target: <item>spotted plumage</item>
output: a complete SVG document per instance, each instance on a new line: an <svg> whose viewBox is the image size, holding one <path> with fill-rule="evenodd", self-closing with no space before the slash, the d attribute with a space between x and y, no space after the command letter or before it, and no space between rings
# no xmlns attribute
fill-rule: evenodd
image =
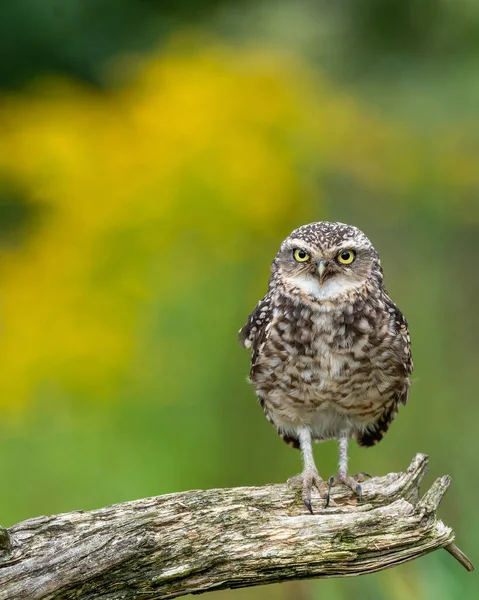
<svg viewBox="0 0 479 600"><path fill-rule="evenodd" d="M412 370L409 335L406 320L386 292L379 255L367 237L358 228L340 223L318 222L298 228L283 242L272 264L268 293L257 305L239 335L244 346L252 349L250 378L264 412L286 443L302 450L305 465L302 478L304 503L311 509L311 485L325 491L312 458L311 442L337 438L340 442L340 461L338 479L361 494L359 484L347 475L347 441L354 437L361 446L371 446L381 440L397 413L399 404L405 404L409 393L409 376Z"/></svg>

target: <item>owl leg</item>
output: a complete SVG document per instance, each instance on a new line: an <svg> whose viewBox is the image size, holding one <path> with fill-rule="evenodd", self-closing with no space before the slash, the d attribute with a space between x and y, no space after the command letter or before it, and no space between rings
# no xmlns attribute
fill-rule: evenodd
<svg viewBox="0 0 479 600"><path fill-rule="evenodd" d="M321 493L326 490L326 485L319 475L317 468L314 461L312 446L312 439L310 430L307 428L301 428L298 433L299 441L303 459L303 470L300 476L298 477L302 483L302 498L305 505L312 515L311 497L313 485Z"/></svg>
<svg viewBox="0 0 479 600"><path fill-rule="evenodd" d="M358 495L359 501L362 499L362 487L356 478L349 476L347 472L348 456L349 430L341 430L339 437L339 462L337 478L331 477L328 483L328 491L326 501L326 508L329 504L330 500L331 488L337 483L341 483L347 486Z"/></svg>

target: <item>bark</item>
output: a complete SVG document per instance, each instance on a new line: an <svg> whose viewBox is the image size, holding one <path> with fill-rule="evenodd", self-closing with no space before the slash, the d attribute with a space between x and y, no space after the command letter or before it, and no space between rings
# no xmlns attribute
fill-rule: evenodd
<svg viewBox="0 0 479 600"><path fill-rule="evenodd" d="M436 509L450 482L449 476L442 476L419 500L419 484L427 469L428 457L418 454L405 473L392 473L363 483L364 497L360 504L343 485L333 488L333 501L327 509L320 498L313 498L314 516L302 505L300 490L288 484L238 488L188 491L119 504L88 512L80 511L26 520L8 529L0 529L0 600L134 600L163 599L218 589L242 587L303 578L352 576L381 570L419 557L439 548L445 548L470 571L473 566L453 543L454 532L436 517Z"/></svg>

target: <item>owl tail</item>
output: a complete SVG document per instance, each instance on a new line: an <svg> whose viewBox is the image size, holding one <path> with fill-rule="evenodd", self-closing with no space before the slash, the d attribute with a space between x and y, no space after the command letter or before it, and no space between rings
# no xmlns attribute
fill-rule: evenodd
<svg viewBox="0 0 479 600"><path fill-rule="evenodd" d="M374 445L381 441L388 430L398 411L398 406L396 402L386 409L376 422L371 425L362 433L357 435L357 442L359 446L369 447Z"/></svg>

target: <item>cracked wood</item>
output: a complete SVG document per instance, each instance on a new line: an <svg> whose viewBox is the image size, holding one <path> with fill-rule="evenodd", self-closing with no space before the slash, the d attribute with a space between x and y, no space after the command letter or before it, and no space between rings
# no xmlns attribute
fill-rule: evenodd
<svg viewBox="0 0 479 600"><path fill-rule="evenodd" d="M347 488L340 486L333 489L333 503L326 509L320 499L313 499L316 514L310 515L302 503L299 490L288 485L188 491L119 504L88 512L80 511L26 520L8 529L0 529L0 600L156 600L218 589L258 585L301 578L350 576L373 572L415 559L429 552L444 547L470 571L473 565L453 543L454 532L435 515L438 505L450 482L449 476L440 477L420 500L419 485L427 470L428 458L418 453L405 473L393 473L364 482L364 500L360 505Z"/></svg>

